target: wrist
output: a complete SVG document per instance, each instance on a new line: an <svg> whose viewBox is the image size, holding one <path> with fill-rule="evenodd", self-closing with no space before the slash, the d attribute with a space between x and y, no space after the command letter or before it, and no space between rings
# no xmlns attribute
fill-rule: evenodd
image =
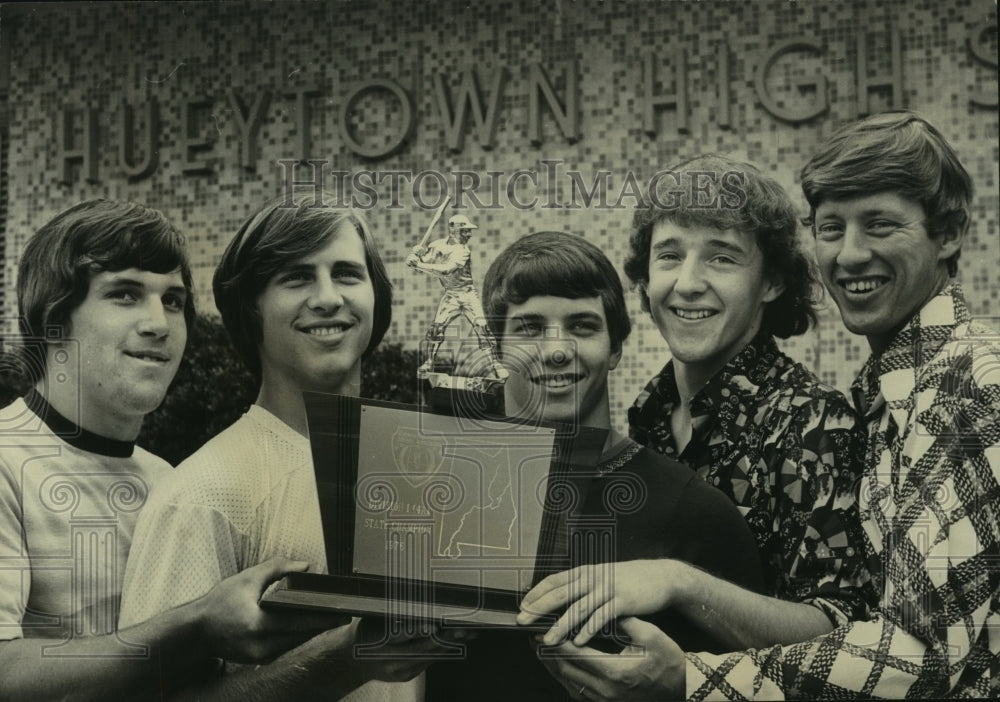
<svg viewBox="0 0 1000 702"><path fill-rule="evenodd" d="M669 567L664 575L670 585L666 590L667 594L664 608L682 609L699 604L704 599L702 591L707 585L701 576L703 572L682 561L670 559L663 562Z"/></svg>

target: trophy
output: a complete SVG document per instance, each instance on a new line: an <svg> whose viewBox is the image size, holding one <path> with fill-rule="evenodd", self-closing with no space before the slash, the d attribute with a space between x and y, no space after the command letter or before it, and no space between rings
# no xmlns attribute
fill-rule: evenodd
<svg viewBox="0 0 1000 702"><path fill-rule="evenodd" d="M442 407L453 411L484 410L491 413L502 412L502 387L508 374L500 360L496 340L486 323L481 301L474 285L471 268L471 252L468 244L472 231L479 228L464 214L455 214L448 221L448 236L429 241L448 203L447 198L436 212L421 241L413 247L406 261L408 266L436 277L442 284L444 291L433 321L424 339L424 360L417 370L417 377L426 383L425 396L432 406ZM478 341L479 364L463 364L459 358L448 370L441 367L438 357L448 326L460 317L465 317Z"/></svg>

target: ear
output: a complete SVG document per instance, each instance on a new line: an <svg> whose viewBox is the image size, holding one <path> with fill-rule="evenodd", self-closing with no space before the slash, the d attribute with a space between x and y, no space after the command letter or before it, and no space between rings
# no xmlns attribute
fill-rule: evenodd
<svg viewBox="0 0 1000 702"><path fill-rule="evenodd" d="M779 276L765 278L766 286L762 298L762 303L769 303L775 300L782 295L786 288L784 280Z"/></svg>
<svg viewBox="0 0 1000 702"><path fill-rule="evenodd" d="M937 260L943 262L950 258L961 250L968 229L957 226L953 226L948 228L940 234L940 248L937 255Z"/></svg>
<svg viewBox="0 0 1000 702"><path fill-rule="evenodd" d="M616 369L621 360L622 356L622 349L620 345L617 350L612 353L609 359L609 371Z"/></svg>

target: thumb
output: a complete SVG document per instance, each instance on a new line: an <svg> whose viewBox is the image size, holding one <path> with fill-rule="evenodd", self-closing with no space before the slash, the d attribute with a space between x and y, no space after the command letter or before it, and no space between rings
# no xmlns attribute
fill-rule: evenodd
<svg viewBox="0 0 1000 702"><path fill-rule="evenodd" d="M279 557L275 557L254 566L248 570L252 572L255 578L259 578L260 582L266 584L278 579L288 573L308 571L309 565L308 561L295 560Z"/></svg>
<svg viewBox="0 0 1000 702"><path fill-rule="evenodd" d="M662 636L663 632L657 627L650 623L634 617L628 617L619 620L617 624L619 631L628 638L631 646L641 645L652 640L655 636Z"/></svg>

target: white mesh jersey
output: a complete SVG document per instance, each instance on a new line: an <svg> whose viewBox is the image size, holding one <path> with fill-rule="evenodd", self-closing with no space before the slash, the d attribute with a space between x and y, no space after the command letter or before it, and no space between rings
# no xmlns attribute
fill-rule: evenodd
<svg viewBox="0 0 1000 702"><path fill-rule="evenodd" d="M122 628L141 622L156 614L204 595L219 581L275 556L307 561L311 572L326 572L326 558L309 441L265 409L254 404L244 416L206 444L157 485L139 521L126 574L120 622ZM346 697L351 700L415 700L422 689L422 677L405 684L370 682Z"/></svg>

